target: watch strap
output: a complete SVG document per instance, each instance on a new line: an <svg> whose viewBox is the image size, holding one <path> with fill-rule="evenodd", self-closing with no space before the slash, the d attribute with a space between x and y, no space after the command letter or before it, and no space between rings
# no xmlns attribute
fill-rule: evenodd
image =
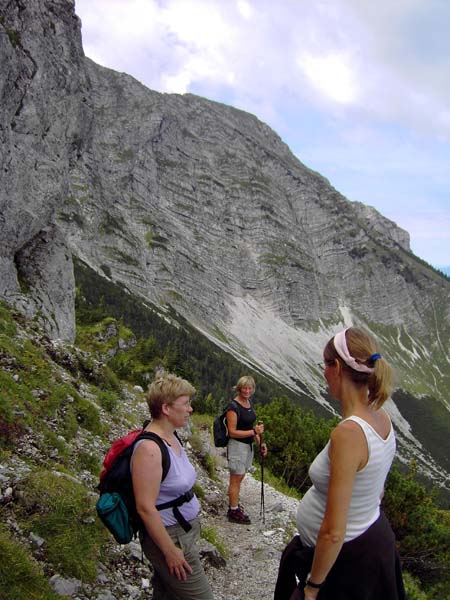
<svg viewBox="0 0 450 600"><path fill-rule="evenodd" d="M310 574L308 574L306 581L306 585L310 587L315 589L319 589L324 585L325 581L324 581L320 583L313 582L310 578Z"/></svg>

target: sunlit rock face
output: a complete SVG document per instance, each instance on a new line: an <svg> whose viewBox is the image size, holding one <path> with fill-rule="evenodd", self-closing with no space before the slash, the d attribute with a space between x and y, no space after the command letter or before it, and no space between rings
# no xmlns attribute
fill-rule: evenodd
<svg viewBox="0 0 450 600"><path fill-rule="evenodd" d="M292 326L309 329L311 323L340 319L343 306L377 324L405 326L422 335L428 330L424 317L430 312L430 297L441 294L447 283L418 262L409 251L409 235L372 208L346 200L323 177L305 167L270 128L250 114L191 95L168 95L150 91L130 77L85 61L91 91L89 96L90 126L82 154L70 170L71 181L68 200L58 213L58 223L65 229L76 252L105 273L158 304L170 303L191 319L205 323L229 322L231 307L239 297L253 299Z"/></svg>
<svg viewBox="0 0 450 600"><path fill-rule="evenodd" d="M229 303L245 294L253 295L295 326L314 320L333 318L342 303L371 314L374 321L404 323L404 305L411 306L410 322L418 324L417 312L422 308L415 303L411 286L403 271L408 270L409 258L401 252L409 249L408 235L372 209L345 200L324 178L303 166L273 131L250 114L191 95L166 95L152 92L129 77L86 62L92 93L88 103L93 112L86 150L71 170L71 190L68 204L58 213L74 243L92 263L106 266L114 279L126 280L127 285L158 302L167 301L203 318L206 310L213 320L227 316Z"/></svg>
<svg viewBox="0 0 450 600"><path fill-rule="evenodd" d="M64 232L58 243L69 240L71 249L107 274L158 304L171 303L192 319L226 322L235 299L249 296L293 326L307 327L312 321L336 319L342 305L383 324L405 324L423 333L423 318L431 301L422 291L434 292L440 285L409 256L409 235L371 208L345 200L322 176L306 168L271 129L250 114L191 95L167 95L150 91L129 76L105 69L84 58L79 25L72 2L33 0L24 4L10 1L2 23L8 35L2 35L1 104L2 167L0 196L3 233L1 244L1 293L5 298L20 295L20 303L51 302L52 293L35 289L20 261L34 249L43 255L48 248L47 270L65 273L56 283L67 292L67 308L51 326L69 338L73 328L71 278L66 253L52 252L55 235L41 235L49 227Z"/></svg>

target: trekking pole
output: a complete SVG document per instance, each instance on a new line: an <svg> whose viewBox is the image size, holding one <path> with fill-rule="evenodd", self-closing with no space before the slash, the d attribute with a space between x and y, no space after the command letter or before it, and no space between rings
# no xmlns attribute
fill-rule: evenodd
<svg viewBox="0 0 450 600"><path fill-rule="evenodd" d="M264 434L260 434L260 454L261 476L261 488L260 511L260 517L262 516L263 523L265 524L265 510L264 487L264 457L262 453L263 435ZM258 425L262 424L262 421L258 421Z"/></svg>

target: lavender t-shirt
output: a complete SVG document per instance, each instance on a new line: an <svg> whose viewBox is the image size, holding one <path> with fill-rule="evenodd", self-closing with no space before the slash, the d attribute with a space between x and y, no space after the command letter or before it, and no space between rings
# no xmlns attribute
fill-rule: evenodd
<svg viewBox="0 0 450 600"><path fill-rule="evenodd" d="M159 494L155 505L164 503L173 500L191 489L195 483L196 477L195 469L189 461L184 449L178 442L181 451L180 456L176 454L171 446L167 446L170 457L170 467L166 477L161 484ZM184 518L189 521L197 517L199 512L199 503L195 494L190 501L181 505L179 509ZM164 525L165 526L173 525L178 523L173 513L172 507L159 511ZM139 440L134 447L133 456L136 449L140 444L148 442L148 440Z"/></svg>

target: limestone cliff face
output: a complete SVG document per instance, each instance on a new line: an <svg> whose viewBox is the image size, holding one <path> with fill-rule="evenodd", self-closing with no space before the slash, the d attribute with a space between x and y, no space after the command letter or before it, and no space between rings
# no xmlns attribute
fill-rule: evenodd
<svg viewBox="0 0 450 600"><path fill-rule="evenodd" d="M272 130L253 116L232 108L190 95L167 95L150 91L131 78L86 62L91 91L89 95L90 127L83 152L70 171L70 190L67 203L58 212L58 221L70 238L71 246L91 264L158 304L172 303L189 318L212 324L227 321L236 298L252 298L293 327L309 328L314 321L340 319L342 306L376 323L406 327L418 335L426 333L432 298L448 289L448 283L420 264L409 251L409 235L372 208L346 200L321 176L302 165ZM446 325L449 319L447 304Z"/></svg>
<svg viewBox="0 0 450 600"><path fill-rule="evenodd" d="M87 71L92 91L89 100L92 124L83 154L71 170L71 187L68 203L58 213L61 227L64 221L72 243L92 265L103 265L109 274L154 301L175 303L180 310L203 319L206 313L212 322L227 315L227 306L233 298L248 294L256 297L294 326L307 326L312 320L334 318L343 303L379 323L407 325L423 332L423 314L428 301L419 290L422 285L440 286L410 256L408 234L367 206L347 201L322 177L301 164L272 130L249 114L190 95L165 95L150 91L131 78L100 67L87 60Z"/></svg>
<svg viewBox="0 0 450 600"><path fill-rule="evenodd" d="M0 1L0 215L2 235L0 241L0 296L17 303L26 313L39 315L53 336L71 338L74 334L74 287L70 253L64 233L59 230L54 214L67 200L70 164L76 161L81 152L85 135L84 94L86 87L83 51L81 45L80 22L74 11L74 3L67 0Z"/></svg>
<svg viewBox="0 0 450 600"><path fill-rule="evenodd" d="M400 371L402 383L420 395L431 395L448 407L450 338L450 283L410 253L408 234L370 207L348 201L320 175L305 167L269 127L250 114L192 95L168 95L151 91L129 76L100 67L83 56L79 23L71 0L0 0L0 136L1 142L0 169L0 296L41 317L54 337L74 338L73 298L74 288L71 252L83 259L100 273L160 307L171 305L221 346L293 387L304 386L314 398L323 403L323 382L317 367L325 341L343 324L360 323L374 330ZM403 416L391 409L407 440L413 437Z"/></svg>

